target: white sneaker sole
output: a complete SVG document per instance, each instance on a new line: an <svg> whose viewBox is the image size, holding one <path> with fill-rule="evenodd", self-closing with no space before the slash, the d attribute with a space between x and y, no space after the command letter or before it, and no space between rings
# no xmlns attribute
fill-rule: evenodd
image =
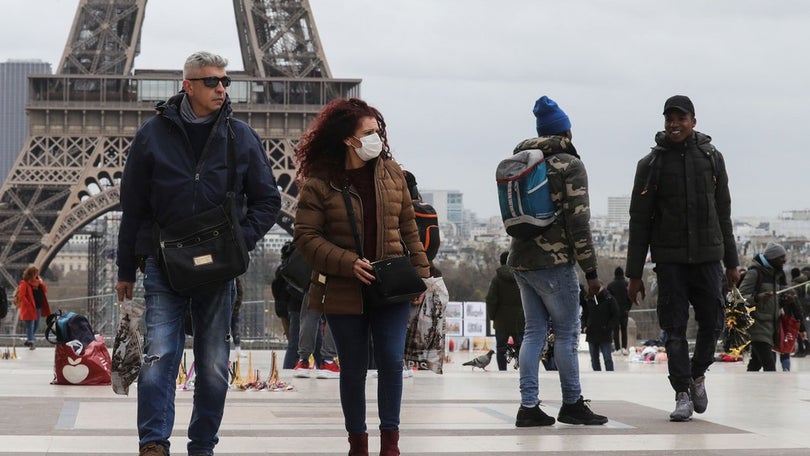
<svg viewBox="0 0 810 456"><path fill-rule="evenodd" d="M294 371L293 376L296 378L310 378L311 376L309 370L299 370L301 369Z"/></svg>

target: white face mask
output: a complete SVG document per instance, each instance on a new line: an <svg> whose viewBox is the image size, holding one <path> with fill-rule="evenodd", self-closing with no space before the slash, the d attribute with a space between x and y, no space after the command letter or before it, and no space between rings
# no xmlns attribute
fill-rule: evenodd
<svg viewBox="0 0 810 456"><path fill-rule="evenodd" d="M361 147L354 149L360 159L364 161L368 161L378 157L382 150L383 144L381 138L377 133L373 133L362 138L357 138L361 143Z"/></svg>

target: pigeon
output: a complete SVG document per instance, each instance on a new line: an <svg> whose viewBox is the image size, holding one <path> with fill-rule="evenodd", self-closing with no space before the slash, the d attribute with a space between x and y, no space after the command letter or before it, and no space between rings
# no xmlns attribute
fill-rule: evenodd
<svg viewBox="0 0 810 456"><path fill-rule="evenodd" d="M464 366L472 366L473 371L477 367L483 369L481 370L486 370L486 366L487 366L491 363L493 354L495 353L494 350L489 350L489 352L483 355L481 355L467 362L463 363Z"/></svg>

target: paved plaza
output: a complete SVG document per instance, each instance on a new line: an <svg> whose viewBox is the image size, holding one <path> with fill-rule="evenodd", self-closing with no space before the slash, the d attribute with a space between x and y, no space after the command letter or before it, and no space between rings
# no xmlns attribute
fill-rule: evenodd
<svg viewBox="0 0 810 456"><path fill-rule="evenodd" d="M810 359L793 359L792 373L746 373L744 363L715 363L706 378L710 402L707 412L686 423L669 423L668 418L675 398L666 380L666 365L629 362L627 357L617 357L615 372L592 372L586 353L579 354L583 389L594 410L611 418L605 426L588 427L559 424L544 428L514 428L514 421L519 399L517 371L497 372L494 360L486 372L460 366L477 353L455 352L443 376L421 371L405 380L400 444L403 455L601 455L605 453L628 455L726 455L745 456L810 454ZM128 397L115 395L109 386L52 386L54 349L41 347L34 351L17 349L18 360L0 360L0 456L79 455L137 455L136 409L135 386ZM346 454L348 449L338 397L338 380L292 378L292 371L281 371L281 378L292 385L290 392L229 391L217 456ZM177 421L172 442L173 455L185 455L186 433L193 391L177 391ZM556 373L541 371L541 396L546 412L556 417L561 397ZM379 448L375 400L369 403L370 448ZM254 367L266 375L270 364L271 351L251 351ZM368 378L368 398L376 398L376 379Z"/></svg>

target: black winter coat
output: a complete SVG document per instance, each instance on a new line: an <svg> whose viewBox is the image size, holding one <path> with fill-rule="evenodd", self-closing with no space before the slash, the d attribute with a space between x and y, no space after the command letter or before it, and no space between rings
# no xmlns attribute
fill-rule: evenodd
<svg viewBox="0 0 810 456"><path fill-rule="evenodd" d="M696 264L723 260L726 268L736 268L739 264L731 219L731 204L726 167L722 154L714 148L708 135L697 132L681 144L671 144L662 131L655 136L656 145L649 154L638 162L631 199L629 235L626 275L632 278L641 278L649 246L654 263Z"/></svg>
<svg viewBox="0 0 810 456"><path fill-rule="evenodd" d="M619 322L619 310L616 301L610 293L606 290L602 290L595 298L591 298L587 300L584 310L583 320L586 326L586 342L602 343L612 341L612 332Z"/></svg>
<svg viewBox="0 0 810 456"><path fill-rule="evenodd" d="M620 276L615 278L606 287L607 289L616 301L619 310L621 315L627 315L632 306L632 303L627 293L628 281L624 277Z"/></svg>
<svg viewBox="0 0 810 456"><path fill-rule="evenodd" d="M504 265L497 268L495 277L491 281L486 300L487 319L493 321L493 326L496 331L504 331L517 334L523 334L525 329L525 322L519 288L512 273L512 267Z"/></svg>

